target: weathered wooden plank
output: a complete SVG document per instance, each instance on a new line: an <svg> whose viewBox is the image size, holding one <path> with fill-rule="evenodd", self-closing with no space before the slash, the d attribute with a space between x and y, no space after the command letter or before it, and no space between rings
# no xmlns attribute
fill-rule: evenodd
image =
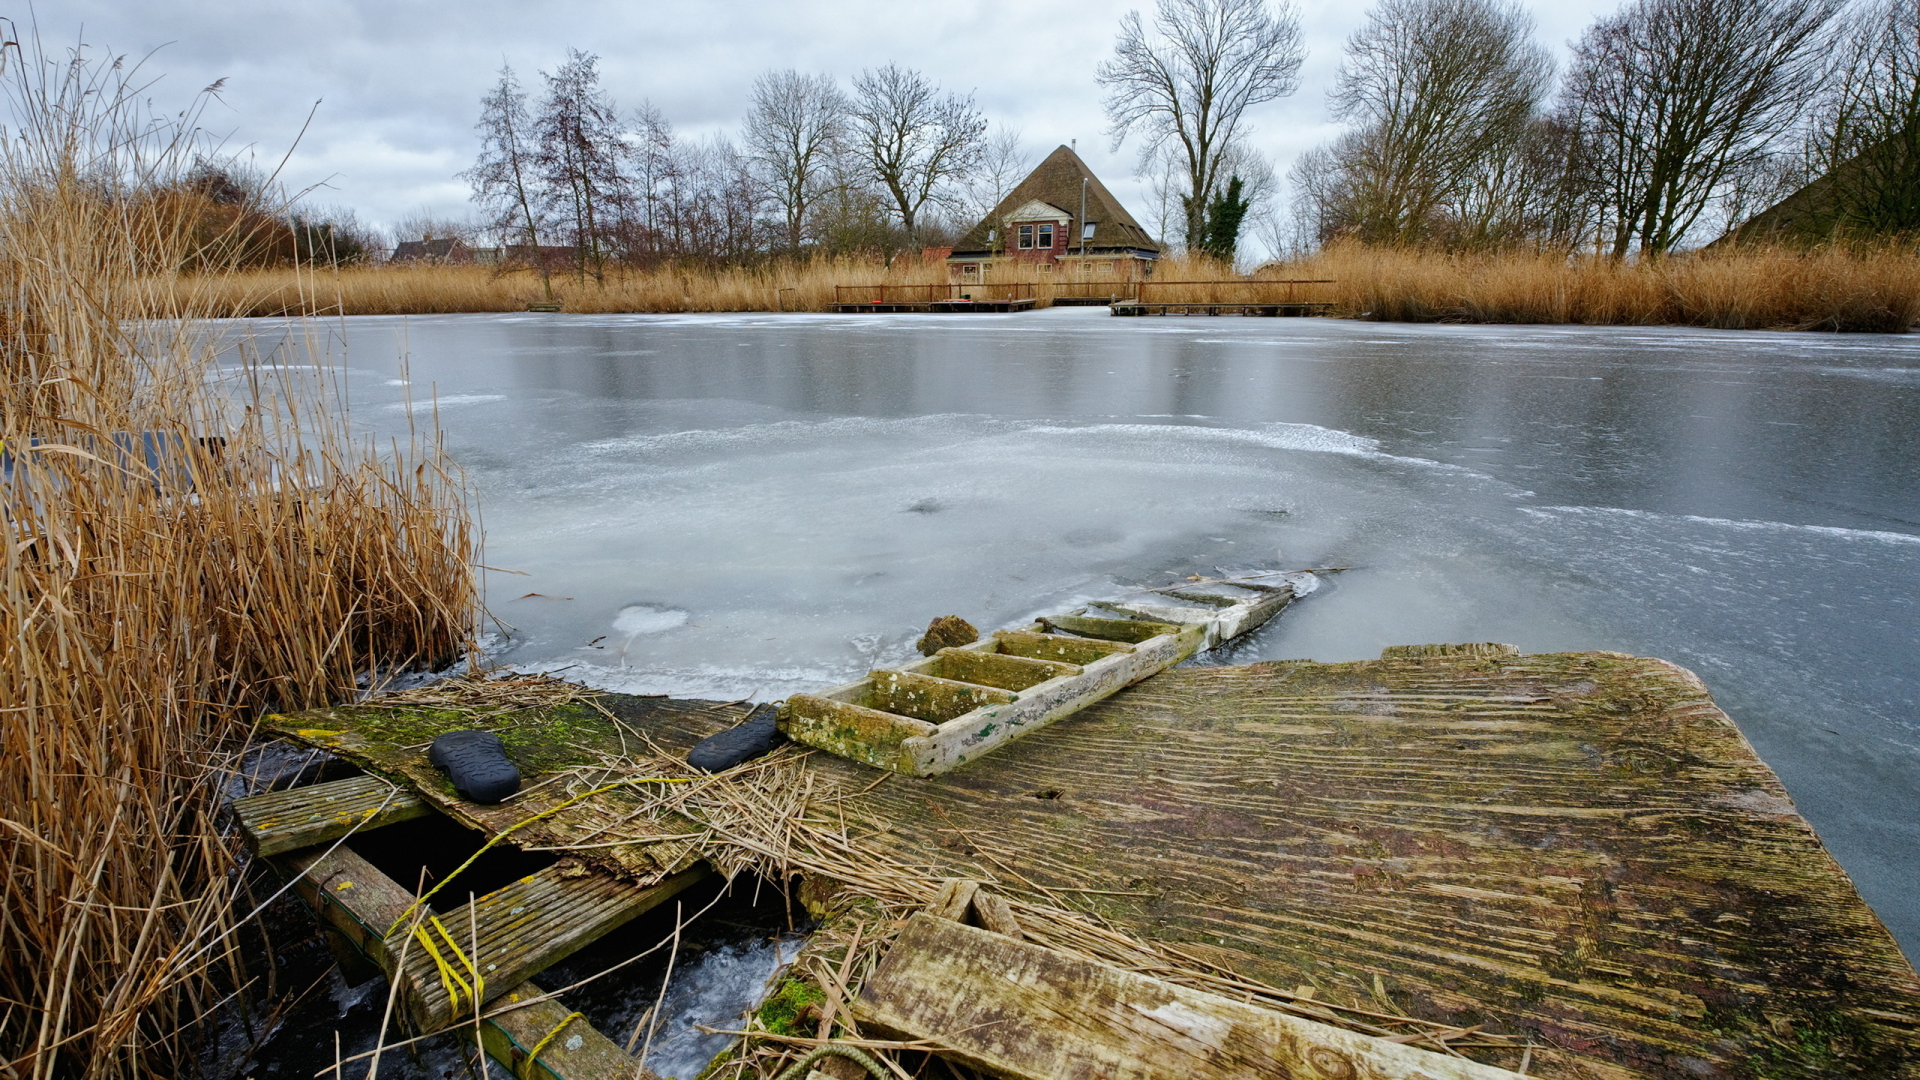
<svg viewBox="0 0 1920 1080"><path fill-rule="evenodd" d="M516 1080L656 1080L656 1073L641 1068L635 1057L557 1000L549 999L493 1016L482 1023L482 1042L489 1056L504 1065ZM537 985L528 981L498 997L495 1006L536 998L542 993ZM536 1047L540 1049L537 1059L529 1060Z"/></svg>
<svg viewBox="0 0 1920 1080"><path fill-rule="evenodd" d="M1071 633L1093 638L1139 644L1153 637L1178 631L1175 625L1135 619L1111 619L1083 616L1061 615L1044 617L1039 621L1049 629L1057 628Z"/></svg>
<svg viewBox="0 0 1920 1080"><path fill-rule="evenodd" d="M403 977L412 1014L423 1028L439 1027L473 1010L473 997L459 986L459 978L471 982L475 970L486 982L483 1004L668 899L705 876L708 870L697 866L644 889L600 874L577 876L578 870L547 869L439 915L439 926L420 926L405 959ZM384 943L388 955L397 955L404 928Z"/></svg>
<svg viewBox="0 0 1920 1080"><path fill-rule="evenodd" d="M351 832L361 832L426 815L431 810L416 794L370 774L235 799L231 806L247 844L262 858L310 846L329 843Z"/></svg>
<svg viewBox="0 0 1920 1080"><path fill-rule="evenodd" d="M790 738L868 765L900 771L911 771L911 760L902 747L906 739L933 735L938 729L926 721L885 712L847 702L812 694L791 694L780 712L780 727Z"/></svg>
<svg viewBox="0 0 1920 1080"><path fill-rule="evenodd" d="M1256 1076L1382 1080L1515 1080L1517 1073L1366 1036L1082 960L1002 935L916 914L856 998L854 1014L866 1027L907 1038L929 1040L939 1051L996 1076L1018 1080L1100 1077L1104 1080L1210 1080Z"/></svg>
<svg viewBox="0 0 1920 1080"><path fill-rule="evenodd" d="M1083 671L1082 665L1009 655L976 649L945 648L938 651L921 670L936 677L1018 692L1055 678L1078 675Z"/></svg>
<svg viewBox="0 0 1920 1080"><path fill-rule="evenodd" d="M986 645L1004 654L1083 665L1094 662L1106 656L1131 651L1133 646L1123 642L1050 634L1027 630L1004 630L995 632Z"/></svg>
<svg viewBox="0 0 1920 1080"><path fill-rule="evenodd" d="M314 848L281 858L277 863L291 874L300 874L294 889L311 905L331 932L339 935L373 965L390 972L398 953L389 953L390 942L382 937L384 929L408 914L413 902L412 894L344 845L327 854ZM573 1019L544 1047L530 1072L527 1065L528 1054L572 1012L559 1002L549 999L489 1018L482 1022L482 1043L489 1054L517 1077L545 1077L551 1080L625 1080L635 1075L636 1061L582 1018ZM516 1003L544 996L540 987L531 981L509 987L495 998L496 1003Z"/></svg>
<svg viewBox="0 0 1920 1080"><path fill-rule="evenodd" d="M869 672L870 687L868 700L862 703L874 709L927 721L937 725L985 706L1010 704L1016 699L1013 693L987 686L979 686L909 671L880 669Z"/></svg>

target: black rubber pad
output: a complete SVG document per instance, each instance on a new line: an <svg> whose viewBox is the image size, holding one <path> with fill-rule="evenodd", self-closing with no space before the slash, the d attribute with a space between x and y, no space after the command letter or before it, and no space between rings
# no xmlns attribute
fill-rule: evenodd
<svg viewBox="0 0 1920 1080"><path fill-rule="evenodd" d="M494 733L478 730L463 730L443 734L433 741L429 752L430 761L447 772L457 792L468 801L486 804L497 803L519 791L521 780L520 772L507 757L501 740Z"/></svg>
<svg viewBox="0 0 1920 1080"><path fill-rule="evenodd" d="M777 710L773 704L762 704L755 707L746 720L732 728L717 733L704 739L688 754L687 761L690 766L708 772L718 772L769 752L786 741L786 736L776 728Z"/></svg>

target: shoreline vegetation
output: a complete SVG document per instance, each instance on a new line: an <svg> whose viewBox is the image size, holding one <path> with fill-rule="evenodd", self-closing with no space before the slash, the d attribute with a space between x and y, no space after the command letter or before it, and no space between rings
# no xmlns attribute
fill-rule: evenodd
<svg viewBox="0 0 1920 1080"><path fill-rule="evenodd" d="M1161 282L1221 282L1332 279L1330 284L1300 286L1299 298L1332 301L1334 317L1403 322L1613 325L1899 333L1920 322L1920 255L1899 247L1729 248L1634 261L1529 252L1450 253L1346 244L1240 276L1207 259L1162 259L1153 276ZM276 268L148 280L150 294L168 303L184 301L213 317L411 315L523 311L547 298L534 270L443 263L332 268ZM831 311L835 286L948 284L945 264L906 256L892 261L841 257L734 267L663 265L649 270L610 267L603 278L554 274L552 298L571 314ZM1036 271L990 284L1034 284L1041 308L1062 296L1127 290L1124 282L1057 280ZM1155 301L1221 300L1197 284L1155 289Z"/></svg>
<svg viewBox="0 0 1920 1080"><path fill-rule="evenodd" d="M272 943L252 916L268 896L220 806L238 785L252 726L262 712L350 700L380 672L454 663L472 642L477 606L467 488L430 429L379 447L353 436L322 367L221 369L203 331L207 297L146 286L203 244L173 216L145 211L195 160L198 112L153 121L136 66L44 53L26 36L0 44L0 89L13 117L0 149L0 512L7 534L0 551L0 903L0 1076L41 1079L222 1074L301 989L276 984Z"/></svg>

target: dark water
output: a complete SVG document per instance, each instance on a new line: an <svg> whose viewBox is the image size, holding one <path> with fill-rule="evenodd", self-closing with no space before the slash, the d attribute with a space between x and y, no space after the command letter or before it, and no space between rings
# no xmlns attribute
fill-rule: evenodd
<svg viewBox="0 0 1920 1080"><path fill-rule="evenodd" d="M1920 340L1634 329L1399 326L1315 320L1120 320L1086 309L1000 316L445 317L352 319L319 325L323 346L348 360L358 423L393 431L437 393L440 422L482 497L491 566L490 604L511 629L494 642L501 659L618 689L765 698L840 681L904 653L929 616L956 612L988 627L1176 572L1355 565L1231 657L1359 659L1397 642L1502 640L1531 651L1600 648L1663 656L1700 673L1912 956L1920 954L1920 721L1914 652L1920 549ZM281 323L245 323L269 346Z"/></svg>

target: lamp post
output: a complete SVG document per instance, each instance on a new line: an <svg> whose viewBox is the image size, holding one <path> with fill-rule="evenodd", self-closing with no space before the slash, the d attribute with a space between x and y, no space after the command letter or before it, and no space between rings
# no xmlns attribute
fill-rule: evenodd
<svg viewBox="0 0 1920 1080"><path fill-rule="evenodd" d="M1087 233L1085 217L1088 177L1083 176L1078 224L1080 233L1079 242L1079 252L1081 259L1081 265L1080 277L1086 281L1088 264L1086 248Z"/></svg>

